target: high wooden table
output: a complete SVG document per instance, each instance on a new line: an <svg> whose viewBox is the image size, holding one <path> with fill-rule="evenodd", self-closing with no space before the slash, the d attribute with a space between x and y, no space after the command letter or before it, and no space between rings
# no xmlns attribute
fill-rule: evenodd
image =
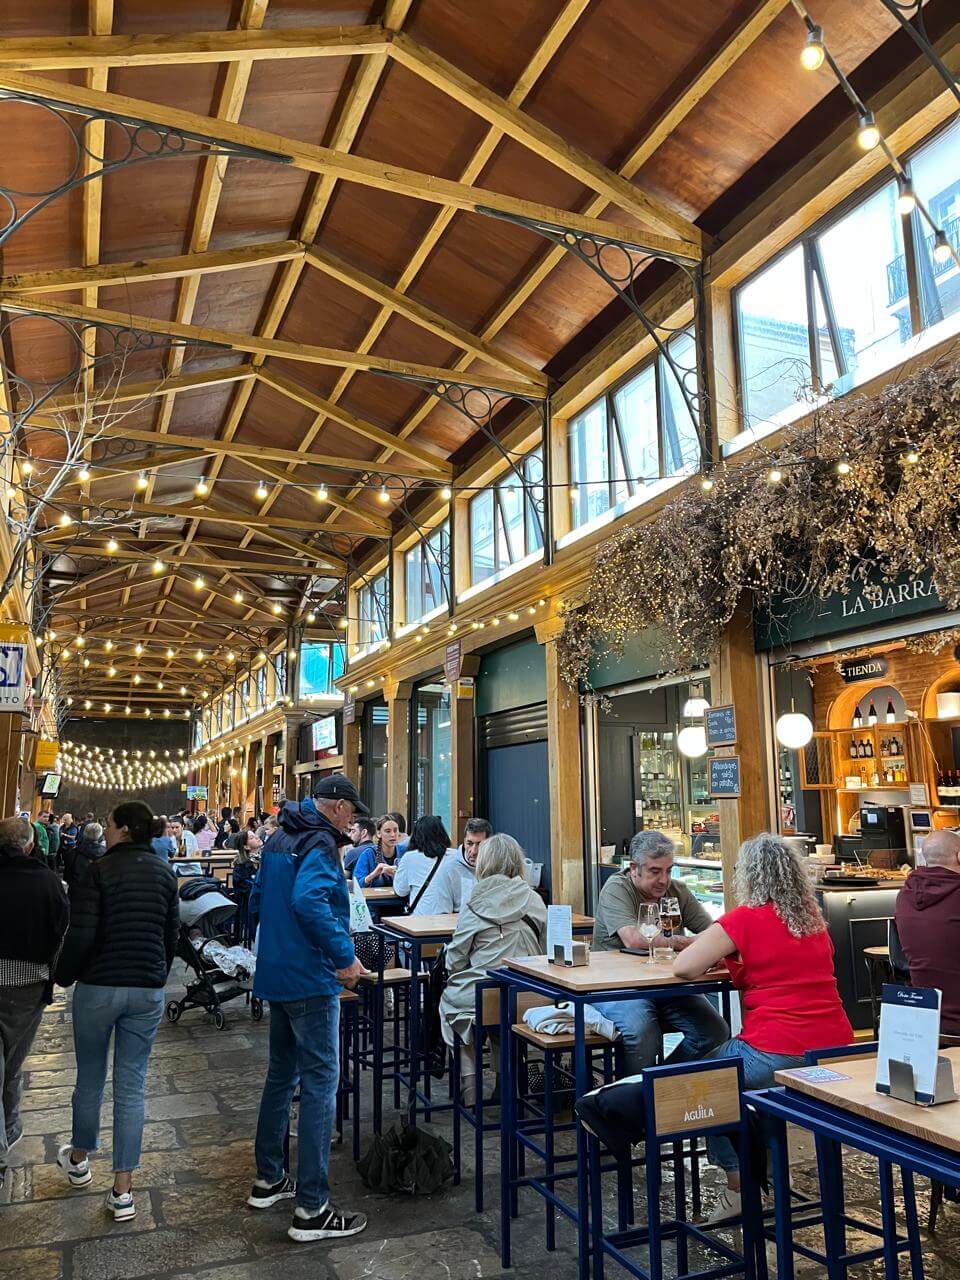
<svg viewBox="0 0 960 1280"><path fill-rule="evenodd" d="M500 986L501 1184L501 1258L504 1269L511 1267L511 1219L518 1214L517 1192L519 1185L516 1098L510 1030L517 1021L517 999L524 990L547 998L551 1004L570 1003L574 1018L574 1072L576 1097L582 1096L590 1087L584 1007L597 998L620 1001L669 994L721 994L728 1023L731 984L725 967L692 982L675 978L671 965L616 951L590 951L588 965L573 967L551 964L545 956L511 958L500 968L488 971L488 977ZM578 1234L580 1280L589 1280L589 1192L587 1176L587 1143L580 1125L577 1132L577 1204L568 1206L551 1197L553 1204L575 1223ZM525 1178L523 1184L541 1192L534 1179Z"/></svg>
<svg viewBox="0 0 960 1280"><path fill-rule="evenodd" d="M770 1126L776 1211L777 1280L793 1280L795 1252L823 1263L829 1280L845 1280L849 1265L882 1257L887 1280L899 1277L899 1253L908 1252L912 1280L923 1280L923 1257L913 1179L917 1173L949 1187L960 1188L960 1100L925 1108L877 1093L874 1086L876 1070L875 1045L863 1056L851 1059L843 1054L862 1052L854 1048L807 1055L842 1079L804 1079L804 1069L776 1073L776 1087L746 1094L748 1106L765 1117ZM794 1242L794 1212L790 1195L786 1127L791 1123L812 1132L816 1141L825 1250L822 1255ZM845 1212L842 1155L842 1146L853 1148L878 1159L882 1227L853 1221ZM845 1233L850 1225L882 1238L877 1248L849 1252ZM898 1166L901 1174L906 1235L898 1235L892 1170ZM960 1048L941 1051L951 1060L955 1081L960 1075Z"/></svg>
<svg viewBox="0 0 960 1280"><path fill-rule="evenodd" d="M399 909L405 900L401 897L390 887L380 887L376 888L364 887L361 892L370 909L383 910L388 908L394 910Z"/></svg>

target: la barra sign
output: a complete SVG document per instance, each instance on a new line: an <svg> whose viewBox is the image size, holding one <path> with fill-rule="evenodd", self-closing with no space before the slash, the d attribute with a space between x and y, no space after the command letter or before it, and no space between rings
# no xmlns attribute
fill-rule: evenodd
<svg viewBox="0 0 960 1280"><path fill-rule="evenodd" d="M866 681L872 681L886 675L888 671L888 663L887 658L880 656L844 660L840 665L840 673L845 683L849 684Z"/></svg>

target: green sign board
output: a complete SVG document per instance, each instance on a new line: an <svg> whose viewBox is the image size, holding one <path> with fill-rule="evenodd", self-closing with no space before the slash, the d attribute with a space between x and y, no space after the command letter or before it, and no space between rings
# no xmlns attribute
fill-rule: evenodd
<svg viewBox="0 0 960 1280"><path fill-rule="evenodd" d="M822 598L807 596L795 600L780 596L770 607L758 606L755 615L755 643L757 651L766 651L793 643L855 631L893 621L936 612L943 607L928 571L915 576L905 575L889 583L867 578L852 582L848 593L836 592Z"/></svg>

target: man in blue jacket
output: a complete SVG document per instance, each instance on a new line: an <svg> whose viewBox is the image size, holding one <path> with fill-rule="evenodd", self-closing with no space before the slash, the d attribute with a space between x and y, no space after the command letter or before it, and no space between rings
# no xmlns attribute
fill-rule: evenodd
<svg viewBox="0 0 960 1280"><path fill-rule="evenodd" d="M250 900L250 910L260 923L254 995L270 1003L269 1065L260 1106L255 1148L257 1176L246 1203L257 1210L295 1196L296 1204L288 1236L299 1242L352 1236L366 1228L366 1216L335 1209L329 1198L328 1167L340 1073L339 1058L340 991L368 972L356 958L349 930L350 902L339 849L350 841L344 833L356 814L369 815L352 783L340 774L321 779L311 800L285 803L279 814L279 828L264 846L260 870ZM293 1093L300 1080L297 1183L284 1168L284 1145Z"/></svg>

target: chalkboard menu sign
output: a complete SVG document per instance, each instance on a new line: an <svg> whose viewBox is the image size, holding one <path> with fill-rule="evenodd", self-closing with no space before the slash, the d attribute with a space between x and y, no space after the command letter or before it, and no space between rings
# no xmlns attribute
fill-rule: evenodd
<svg viewBox="0 0 960 1280"><path fill-rule="evenodd" d="M712 748L723 746L733 745L737 742L735 709L733 704L709 708L704 713L704 719L707 747Z"/></svg>
<svg viewBox="0 0 960 1280"><path fill-rule="evenodd" d="M709 762L709 792L712 798L735 798L741 795L741 781L740 760L739 756L713 757Z"/></svg>

